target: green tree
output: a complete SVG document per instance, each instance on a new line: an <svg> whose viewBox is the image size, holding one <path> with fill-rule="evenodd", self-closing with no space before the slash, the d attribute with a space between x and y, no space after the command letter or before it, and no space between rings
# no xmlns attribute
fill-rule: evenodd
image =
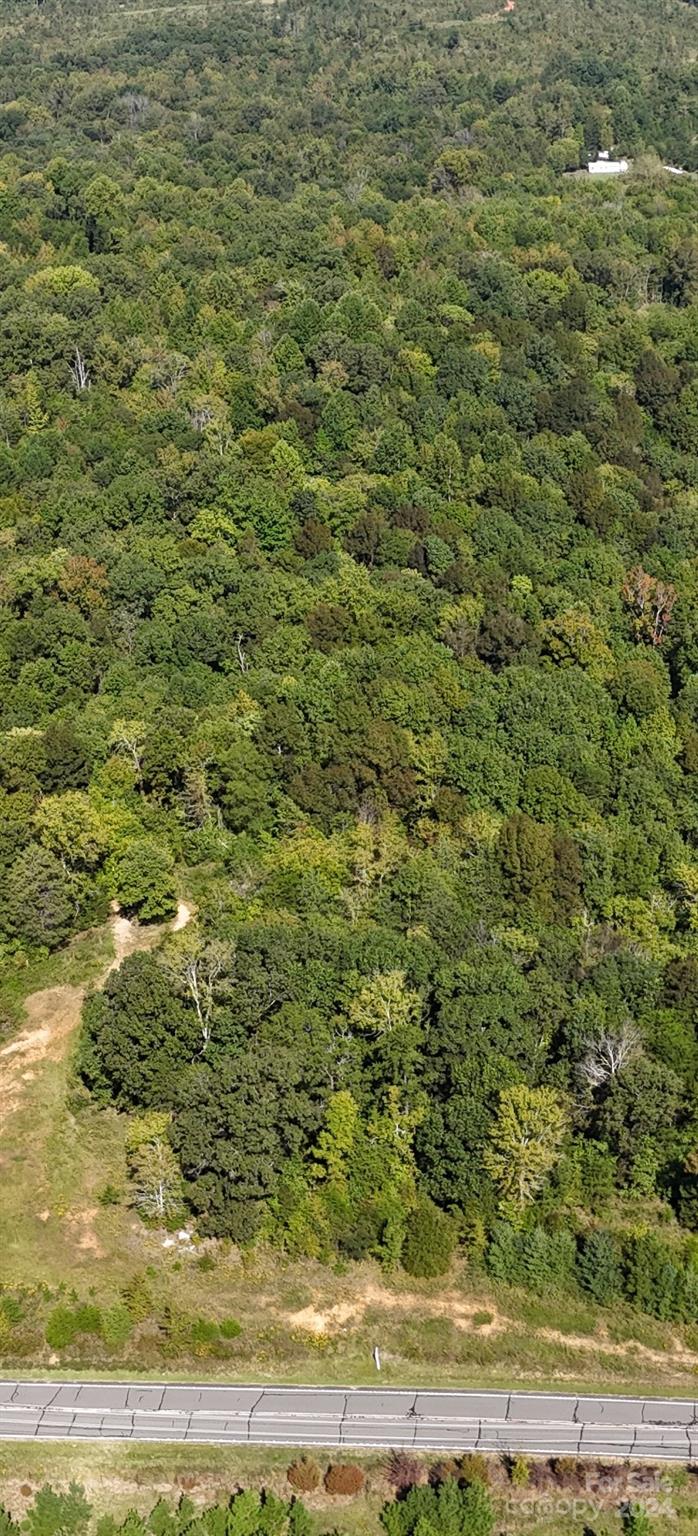
<svg viewBox="0 0 698 1536"><path fill-rule="evenodd" d="M86 869L94 869L105 854L108 844L107 833L97 810L84 793L73 790L43 800L37 810L35 824L41 843L68 866L80 865Z"/></svg>
<svg viewBox="0 0 698 1536"><path fill-rule="evenodd" d="M584 1239L578 1256L577 1267L580 1281L583 1287L602 1305L609 1305L622 1293L623 1279L620 1250L616 1239L612 1234L603 1230L594 1230Z"/></svg>
<svg viewBox="0 0 698 1536"><path fill-rule="evenodd" d="M183 1071L200 1052L200 1036L195 1012L174 994L167 973L152 955L136 954L127 958L119 969L109 976L103 991L90 997L85 1004L79 1063L85 1082L102 1102L112 1100L124 1108L172 1106Z"/></svg>
<svg viewBox="0 0 698 1536"><path fill-rule="evenodd" d="M652 1536L653 1528L651 1518L640 1503L629 1503L623 1514L623 1530L626 1536Z"/></svg>
<svg viewBox="0 0 698 1536"><path fill-rule="evenodd" d="M422 1200L408 1216L402 1250L402 1263L407 1272L415 1276L430 1278L445 1274L449 1269L455 1249L455 1232L452 1220L431 1202Z"/></svg>
<svg viewBox="0 0 698 1536"><path fill-rule="evenodd" d="M173 856L167 847L162 847L153 839L143 838L127 844L112 854L107 862L106 870L110 888L123 908L138 915L144 921L161 920L175 913L177 902Z"/></svg>
<svg viewBox="0 0 698 1536"><path fill-rule="evenodd" d="M484 1162L499 1190L504 1205L520 1213L536 1197L556 1163L566 1129L566 1112L555 1093L550 1088L532 1088L525 1084L515 1084L500 1093L498 1112L490 1130L490 1144L484 1152Z"/></svg>
<svg viewBox="0 0 698 1536"><path fill-rule="evenodd" d="M76 912L71 882L63 866L53 853L37 844L31 843L18 856L7 873L4 920L10 932L31 945L44 945L53 950L65 941L75 925Z"/></svg>
<svg viewBox="0 0 698 1536"><path fill-rule="evenodd" d="M490 1497L482 1482L476 1479L464 1488L450 1478L438 1485L413 1488L401 1499L383 1506L380 1518L388 1536L418 1536L426 1530L442 1536L489 1536L493 1529L494 1517Z"/></svg>
<svg viewBox="0 0 698 1536"><path fill-rule="evenodd" d="M538 823L525 814L517 812L504 823L500 836L500 850L502 873L513 910L525 913L528 909L536 916L551 919L553 915L553 889L555 878L554 838L550 827ZM566 871L565 883L570 878Z"/></svg>
<svg viewBox="0 0 698 1536"><path fill-rule="evenodd" d="M24 1526L31 1536L80 1536L87 1531L92 1514L92 1507L87 1500L83 1488L78 1484L71 1482L67 1491L57 1491L47 1484L37 1491L25 1517Z"/></svg>

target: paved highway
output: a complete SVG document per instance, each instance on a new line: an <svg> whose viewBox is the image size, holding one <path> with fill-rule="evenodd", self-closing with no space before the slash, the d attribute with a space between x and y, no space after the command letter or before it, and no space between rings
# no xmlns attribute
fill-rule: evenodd
<svg viewBox="0 0 698 1536"><path fill-rule="evenodd" d="M460 1452L471 1450L688 1461L698 1458L698 1401L645 1399L520 1392L232 1386L95 1382L35 1382L0 1381L0 1439L121 1439L191 1443L282 1445L333 1449L368 1447Z"/></svg>

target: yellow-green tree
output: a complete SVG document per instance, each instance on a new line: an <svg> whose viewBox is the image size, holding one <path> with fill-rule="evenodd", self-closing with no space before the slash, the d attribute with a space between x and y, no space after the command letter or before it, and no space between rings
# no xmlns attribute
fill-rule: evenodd
<svg viewBox="0 0 698 1536"><path fill-rule="evenodd" d="M418 1020L421 1009L420 995L407 987L404 972L396 970L376 974L364 984L351 1001L347 1011L350 1022L355 1029L370 1036L378 1037L409 1026Z"/></svg>
<svg viewBox="0 0 698 1536"><path fill-rule="evenodd" d="M490 1131L490 1144L484 1154L485 1165L499 1190L503 1206L511 1213L519 1214L537 1195L558 1159L567 1124L566 1111L551 1088L544 1087L536 1088L520 1083L504 1089L500 1095L497 1115Z"/></svg>

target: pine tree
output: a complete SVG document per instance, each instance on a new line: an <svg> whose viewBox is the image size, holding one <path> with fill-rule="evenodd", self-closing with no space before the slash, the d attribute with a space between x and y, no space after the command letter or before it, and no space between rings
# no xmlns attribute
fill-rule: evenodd
<svg viewBox="0 0 698 1536"><path fill-rule="evenodd" d="M33 434L43 429L47 424L49 418L42 405L39 384L35 373L32 369L25 377L24 390L24 415L28 432Z"/></svg>

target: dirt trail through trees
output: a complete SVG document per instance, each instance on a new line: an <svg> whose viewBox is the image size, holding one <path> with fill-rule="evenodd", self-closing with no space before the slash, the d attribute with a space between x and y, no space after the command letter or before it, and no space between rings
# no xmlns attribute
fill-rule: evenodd
<svg viewBox="0 0 698 1536"><path fill-rule="evenodd" d="M43 1062L60 1059L79 1023L87 987L63 985L38 991L28 997L25 1003L26 1028L12 1041L0 1050L0 1128L20 1104L23 1087L33 1081ZM109 918L114 954L98 985L103 985L111 971L119 967L125 958L136 951L153 948L164 931L163 926L143 927L116 912ZM180 931L189 921L194 912L191 906L182 901L170 926L172 931Z"/></svg>

